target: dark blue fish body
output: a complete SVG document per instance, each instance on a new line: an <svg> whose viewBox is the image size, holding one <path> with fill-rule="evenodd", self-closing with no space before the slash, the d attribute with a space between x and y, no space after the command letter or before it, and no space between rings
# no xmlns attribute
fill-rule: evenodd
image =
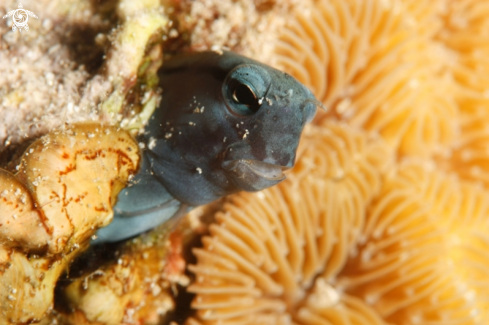
<svg viewBox="0 0 489 325"><path fill-rule="evenodd" d="M163 90L162 101L148 122L143 133L138 140L146 145L142 152L142 167L129 186L120 193L114 209L114 221L108 226L99 230L97 242L116 241L130 237L150 229L174 216L183 214L193 207L208 203L226 195L242 190L257 191L274 185L286 178L282 171L293 166L300 136L304 126L315 114L318 103L311 92L291 76L258 62L231 52L201 52L172 59L166 62L159 72L160 84Z"/></svg>

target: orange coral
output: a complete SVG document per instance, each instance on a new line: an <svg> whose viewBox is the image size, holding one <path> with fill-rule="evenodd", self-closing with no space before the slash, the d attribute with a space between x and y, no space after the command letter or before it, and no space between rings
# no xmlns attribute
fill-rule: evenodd
<svg viewBox="0 0 489 325"><path fill-rule="evenodd" d="M134 139L126 132L115 128L93 123L88 123L68 127L64 130L55 131L35 141L24 154L15 176L4 170L0 170L0 320L2 324L33 322L40 319L52 305L54 286L61 273L87 243L96 230L110 222L113 214L112 206L119 191L125 184L129 176L138 169L139 159L139 149Z"/></svg>
<svg viewBox="0 0 489 325"><path fill-rule="evenodd" d="M340 285L346 292L360 297L375 308L384 319L395 324L444 324L447 320L464 324L485 324L489 322L489 293L487 289L489 264L489 193L470 183L459 181L455 175L435 171L433 166L418 164L401 165L399 172L385 183L383 190L372 206L368 215L365 229L360 238L359 254L350 260L341 277Z"/></svg>
<svg viewBox="0 0 489 325"><path fill-rule="evenodd" d="M489 182L489 78L488 3L474 0L441 1L360 1L312 0L294 12L285 28L279 30L272 63L284 69L309 86L322 101L332 109L332 114L320 113L315 123L327 132L332 130L331 117L347 123L352 127L377 133L397 151L399 160L396 167L387 171L374 163L372 173L380 173L377 178L365 178L362 159L354 161L350 176L343 179L342 168L347 156L331 154L331 144L339 148L338 142L316 135L323 144L316 147L315 170L300 170L311 158L304 152L287 182L255 196L240 195L230 199L209 229L211 235L203 239L204 249L194 250L199 263L189 269L196 274L196 280L188 289L197 294L192 306L198 313L189 323L222 324L274 323L335 324L348 323L351 312L345 301L354 297L369 310L373 309L385 321L397 324L445 324L449 321L464 324L486 324L489 320L487 287L489 268L488 250L489 194L486 189ZM348 178L378 180L382 190L378 192L376 186L364 190L373 197L361 200L343 200L359 192L361 181L350 187L345 198L341 194ZM334 179L334 171L340 171L338 181L331 185L331 197L323 198L324 184ZM323 204L331 213L318 216L317 211ZM331 241L319 242L327 232ZM406 156L416 156L409 163L403 162ZM362 324L382 321L363 319ZM286 278L283 268L291 274ZM230 293L236 300L226 298Z"/></svg>
<svg viewBox="0 0 489 325"><path fill-rule="evenodd" d="M454 121L459 114L453 99L445 95L452 90L449 78L445 75L443 61L445 55L432 40L441 19L437 17L441 1L364 1L316 0L307 10L299 11L279 33L273 63L289 72L312 89L316 95L341 118L353 125L377 132L403 154L429 155L440 150L452 140L457 133L457 125Z"/></svg>
<svg viewBox="0 0 489 325"><path fill-rule="evenodd" d="M482 1L464 1L447 1L447 9L443 16L444 26L437 35L437 40L447 48L450 54L447 64L452 74L456 89L453 94L461 113L460 121L461 129L460 135L454 143L444 159L448 159L450 166L461 176L472 181L481 182L487 186L489 182L489 50L489 35L488 31L489 25L489 3Z"/></svg>
<svg viewBox="0 0 489 325"><path fill-rule="evenodd" d="M330 110L330 114L319 113L314 126L307 130L301 145L296 167L279 186L254 194L241 193L226 199L203 241L203 248L194 249L197 262L189 268L196 276L188 291L196 294L192 307L195 313L187 324L383 324L387 322L398 324L484 324L488 322L487 289L489 268L488 251L489 117L489 2L476 0L311 0L292 5L293 1L274 7L274 1L229 1L221 7L217 1L207 0L208 6L196 15L196 8L203 8L203 2L193 1L188 24L194 24L195 33L188 36L194 46L228 45L267 57L272 52L270 63L289 72L310 87ZM146 248L127 257L120 266L113 264L88 279L87 291L80 290L84 279L78 279L65 291L76 311L70 321L117 323L145 301L149 282L142 285L141 271L146 265L141 257ZM0 229L0 241L6 248L0 252L0 261L10 259L37 276L44 260L28 261L22 251L8 256L8 249L21 247L33 253L47 248L56 253L78 232L64 228L55 233L60 247L38 226L39 210L30 209L21 223L11 223ZM180 276L184 262L176 248L168 266L149 268L148 274L159 274L165 270ZM156 306L147 304L145 312L130 314L145 317L144 321L155 321ZM46 223L51 226L67 224L60 213ZM11 175L0 171L0 183L15 184ZM5 202L19 202L14 190L4 195ZM242 24L229 12L248 15L249 21ZM261 31L272 28L258 40L251 27ZM57 276L53 271L44 283L52 286ZM6 302L13 288L6 288L0 296ZM9 216L18 215L15 205L9 204ZM32 188L19 182L20 194ZM82 224L80 238L90 236ZM62 206L49 203L48 209L59 210ZM105 299L112 305L93 305ZM120 283L127 284L126 291L119 291ZM42 175L32 170L31 180ZM276 17L290 8L288 15ZM21 225L30 231L18 231ZM392 154L386 143L398 154Z"/></svg>
<svg viewBox="0 0 489 325"><path fill-rule="evenodd" d="M233 196L216 215L216 223L209 226L210 236L203 238L203 249L193 249L199 263L188 268L196 275L196 281L187 289L197 294L191 306L198 310L197 317L206 324L285 324L293 322L304 324L336 319L347 325L355 319L370 319L372 324L383 324L370 308L357 299L341 294L331 287L331 282L341 270L348 256L354 253L357 237L363 226L365 209L381 185L380 171L386 169L393 155L382 143L344 125L331 123L326 130L312 127L306 133L301 145L299 162L284 182L275 187L254 194L244 193Z"/></svg>

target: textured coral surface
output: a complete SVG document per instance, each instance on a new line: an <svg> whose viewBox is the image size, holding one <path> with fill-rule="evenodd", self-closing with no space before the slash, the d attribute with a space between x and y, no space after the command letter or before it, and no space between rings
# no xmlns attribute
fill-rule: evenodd
<svg viewBox="0 0 489 325"><path fill-rule="evenodd" d="M26 150L14 174L0 168L0 324L18 324L38 321L48 315L53 303L54 287L58 278L68 265L88 244L91 237L97 229L108 224L113 216L112 205L119 192L125 185L129 176L135 173L139 165L138 145L127 131L92 123L82 123L49 134L38 139Z"/></svg>
<svg viewBox="0 0 489 325"><path fill-rule="evenodd" d="M254 195L245 194L231 198L216 215L216 223L209 226L209 235L202 238L203 248L196 249L197 263L188 268L196 277L187 290L197 293L190 306L197 311L187 324L448 324L486 324L489 320L488 305L489 261L487 257L489 220L487 179L489 151L487 143L488 103L488 48L489 1L355 1L317 0L291 11L291 17L276 34L275 46L269 62L287 71L310 87L330 111L317 114L312 138L307 135L302 139L304 147L316 145L313 159L305 149L288 180L276 187ZM389 150L359 146L355 138L360 129L365 140L374 133ZM336 120L347 125L340 129L330 120ZM303 171L304 164L310 164L308 172ZM325 191L330 181L332 192ZM392 161L391 165L377 163Z"/></svg>
<svg viewBox="0 0 489 325"><path fill-rule="evenodd" d="M256 193L241 193L227 198L187 218L185 231L179 228L168 238L169 227L162 227L127 246L115 247L110 259L86 270L58 287L57 295L70 306L55 305L55 311L44 321L74 324L153 324L174 322L181 324L489 324L489 205L489 0L316 0L296 1L256 0L104 1L26 1L22 4L40 17L29 21L29 33L9 32L11 21L0 25L0 63L0 98L0 151L6 157L15 157L15 149L23 142L67 121L94 119L114 122L137 129L159 101L155 73L165 54L207 49L233 49L285 70L308 86L329 111L320 111L302 138L296 166L281 185ZM34 241L20 234L1 245L23 245L30 250L47 241L45 233L36 234ZM0 3L0 13L16 8L18 3L8 0ZM28 258L22 253L14 256L20 265ZM25 228L40 231L34 224L27 222ZM0 230L10 234L14 223ZM31 262L33 273L42 267ZM35 221L35 210L28 215Z"/></svg>

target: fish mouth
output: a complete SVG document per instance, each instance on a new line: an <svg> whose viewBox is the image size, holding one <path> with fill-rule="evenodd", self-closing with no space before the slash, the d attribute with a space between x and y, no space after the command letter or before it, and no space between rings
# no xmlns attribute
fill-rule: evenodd
<svg viewBox="0 0 489 325"><path fill-rule="evenodd" d="M230 173L231 178L234 184L243 190L248 191L258 191L277 184L286 178L285 174L283 172L290 168L261 161L249 159L238 159L236 160L224 161L221 166Z"/></svg>

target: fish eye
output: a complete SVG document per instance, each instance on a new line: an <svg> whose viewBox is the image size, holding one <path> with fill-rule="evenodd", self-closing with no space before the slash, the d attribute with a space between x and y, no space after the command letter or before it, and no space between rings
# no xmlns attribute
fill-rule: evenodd
<svg viewBox="0 0 489 325"><path fill-rule="evenodd" d="M263 66L252 64L242 64L231 70L224 81L222 91L228 108L231 112L240 116L250 116L258 112L262 106L263 100L271 84L271 78L267 70Z"/></svg>
<svg viewBox="0 0 489 325"><path fill-rule="evenodd" d="M246 106L254 113L258 111L260 107L260 102L255 93L250 86L242 83L238 83L234 88L232 95L233 100L238 104L241 104Z"/></svg>

